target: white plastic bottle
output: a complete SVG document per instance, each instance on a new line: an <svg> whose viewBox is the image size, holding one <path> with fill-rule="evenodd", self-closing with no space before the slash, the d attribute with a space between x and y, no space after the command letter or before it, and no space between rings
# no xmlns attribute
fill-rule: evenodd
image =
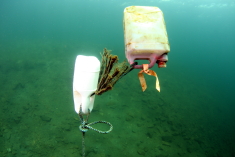
<svg viewBox="0 0 235 157"><path fill-rule="evenodd" d="M74 76L73 81L73 90L74 104L75 110L78 114L80 110L80 105L82 105L82 114L87 114L92 111L94 103L95 97L95 95L91 96L91 94L95 92L97 88L98 81L100 68L100 62L96 57L92 56L88 56L78 55L75 62Z"/></svg>

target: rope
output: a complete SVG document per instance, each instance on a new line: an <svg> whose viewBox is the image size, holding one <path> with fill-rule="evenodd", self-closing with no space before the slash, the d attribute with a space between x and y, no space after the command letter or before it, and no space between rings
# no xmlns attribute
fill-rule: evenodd
<svg viewBox="0 0 235 157"><path fill-rule="evenodd" d="M82 115L82 108L80 105L80 110L79 115L81 122L81 126L80 124L79 128L82 133L82 156L85 157L85 133L90 129L102 134L106 134L112 131L113 127L111 123L104 121L96 121L91 123L87 123L89 117L90 111L88 115L87 114L87 119L86 117L85 121ZM102 123L106 124L110 126L110 129L107 131L103 131L96 129L92 127L91 126L91 125L98 124L98 123Z"/></svg>
<svg viewBox="0 0 235 157"><path fill-rule="evenodd" d="M111 123L104 121L97 121L90 123L85 123L85 121L83 121L81 125L80 124L79 128L82 132L86 132L90 129L102 134L106 134L112 131L113 127ZM110 126L110 129L107 131L103 131L96 129L90 126L98 123L102 123L106 124Z"/></svg>
<svg viewBox="0 0 235 157"><path fill-rule="evenodd" d="M82 132L82 156L85 157L85 132Z"/></svg>

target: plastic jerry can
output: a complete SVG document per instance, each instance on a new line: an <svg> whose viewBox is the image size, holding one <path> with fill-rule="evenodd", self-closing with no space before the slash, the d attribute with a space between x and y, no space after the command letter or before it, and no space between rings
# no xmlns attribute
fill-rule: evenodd
<svg viewBox="0 0 235 157"><path fill-rule="evenodd" d="M100 67L100 62L96 57L92 56L88 56L78 55L76 59L75 64L73 82L73 93L75 112L79 113L81 107L82 111L81 114L87 114L92 111L94 103L95 97L95 95L92 95L97 89Z"/></svg>
<svg viewBox="0 0 235 157"><path fill-rule="evenodd" d="M124 30L125 50L125 54L127 59L130 64L133 64L135 60L150 60L149 68L153 67L157 62L159 67L166 67L166 63L168 59L167 54L170 50L166 28L164 20L163 13L158 7L138 6L132 6L124 8ZM134 65L134 68L138 69L142 69L144 67L141 65Z"/></svg>

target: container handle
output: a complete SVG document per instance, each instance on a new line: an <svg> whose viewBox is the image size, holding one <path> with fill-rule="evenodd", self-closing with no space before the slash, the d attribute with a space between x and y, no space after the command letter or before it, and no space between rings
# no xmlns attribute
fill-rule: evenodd
<svg viewBox="0 0 235 157"><path fill-rule="evenodd" d="M154 56L156 55L153 56L147 60L151 61L150 62L148 66L148 68L152 68L156 62L157 61L157 57ZM136 65L138 64L132 66L134 67L132 68L137 69L143 69L143 65ZM137 63L136 61L135 63Z"/></svg>

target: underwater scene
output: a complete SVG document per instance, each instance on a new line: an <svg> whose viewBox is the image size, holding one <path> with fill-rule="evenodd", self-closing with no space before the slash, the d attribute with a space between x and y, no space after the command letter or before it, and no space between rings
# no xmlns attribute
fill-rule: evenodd
<svg viewBox="0 0 235 157"><path fill-rule="evenodd" d="M234 47L235 37L235 0L229 0L39 0L0 0L0 157L77 157L81 156L94 157L235 157L235 98L234 94L235 84L235 51ZM134 69L119 79L115 84L112 89L100 95L95 95L94 106L87 122L105 121L107 123L91 125L95 129L88 129L86 133L80 131L80 116L75 112L73 96L73 82L75 62L77 55L96 56L101 62L103 49L111 50L112 55L117 55L120 62L127 60L125 54L124 34L123 21L125 8L131 6L151 6L158 7L163 11L170 48L166 68L158 68L157 63L151 70L155 71L158 77L161 91L156 90L156 77L144 74L147 88L143 93L137 73L142 69ZM103 134L99 132L110 130L110 123L113 127L111 132ZM139 64L148 64L147 60L138 60ZM82 68L86 69L92 62L86 62Z"/></svg>

